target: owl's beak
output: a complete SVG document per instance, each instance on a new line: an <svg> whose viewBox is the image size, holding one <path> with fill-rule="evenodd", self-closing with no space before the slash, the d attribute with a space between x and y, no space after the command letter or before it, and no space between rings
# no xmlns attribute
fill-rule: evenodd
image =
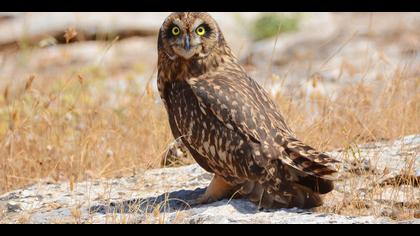
<svg viewBox="0 0 420 236"><path fill-rule="evenodd" d="M187 59L187 60L194 56L196 54L195 45L193 44L191 44L191 40L189 35L186 35L183 39L182 41L178 41L178 42L179 43L174 46L173 47L174 52L185 59Z"/></svg>
<svg viewBox="0 0 420 236"><path fill-rule="evenodd" d="M186 35L184 44L184 48L187 52L188 51L190 50L190 39L188 35Z"/></svg>

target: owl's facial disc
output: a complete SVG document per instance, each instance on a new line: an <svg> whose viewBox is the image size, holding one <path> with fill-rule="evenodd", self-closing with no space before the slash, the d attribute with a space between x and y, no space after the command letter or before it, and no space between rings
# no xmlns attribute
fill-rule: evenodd
<svg viewBox="0 0 420 236"><path fill-rule="evenodd" d="M211 16L206 13L198 13L183 12L179 13L173 13L167 18L162 26L160 34L161 48L168 57L172 60L178 58L186 60L199 59L207 57L219 44L220 40L220 34L218 26L211 17Z"/></svg>

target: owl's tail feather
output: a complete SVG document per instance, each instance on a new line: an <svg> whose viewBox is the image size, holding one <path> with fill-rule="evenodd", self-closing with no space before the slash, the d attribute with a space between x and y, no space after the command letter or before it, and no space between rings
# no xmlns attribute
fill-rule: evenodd
<svg viewBox="0 0 420 236"><path fill-rule="evenodd" d="M325 194L330 192L334 189L334 185L333 181L326 179L324 179L308 175L309 176L299 176L298 179L297 184L299 184L308 188L314 192L317 193L321 194Z"/></svg>
<svg viewBox="0 0 420 236"><path fill-rule="evenodd" d="M329 185L329 181L324 183L322 180L336 180L337 168L333 165L340 162L323 153L317 151L313 148L294 138L288 138L281 146L284 151L284 155L282 157L282 161L286 164L301 172L302 176L310 175L315 178L302 178L301 182L307 183L309 184L302 184L306 186L314 184L312 183L317 181L318 185Z"/></svg>

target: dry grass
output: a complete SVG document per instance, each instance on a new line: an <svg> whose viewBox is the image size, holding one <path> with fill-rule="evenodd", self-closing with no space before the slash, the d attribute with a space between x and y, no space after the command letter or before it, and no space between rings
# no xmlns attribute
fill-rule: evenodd
<svg viewBox="0 0 420 236"><path fill-rule="evenodd" d="M31 76L25 84L18 85L13 97L9 88L5 89L1 100L0 113L0 192L9 191L37 181L47 177L54 181L79 181L86 178L113 177L127 174L131 174L139 169L155 167L160 163L160 158L171 138L166 120L166 115L160 105L156 105L157 94L153 92L150 83L142 84L131 77L125 78L126 88L119 91L112 89L119 86L119 82L112 83L95 68L87 68L80 74L68 73L59 78L47 79Z"/></svg>
<svg viewBox="0 0 420 236"><path fill-rule="evenodd" d="M0 101L0 192L6 192L45 178L55 181L66 181L73 182L88 178L112 177L131 174L137 171L159 166L160 159L171 139L165 112L150 81L155 79L152 75L147 83L142 82L131 76L114 81L99 67L86 67L75 72L71 70L56 78L42 78L35 75L29 75L25 82L4 88ZM400 137L409 134L420 133L420 95L419 90L420 78L406 75L401 71L396 71L392 78L377 78L382 87L362 82L340 88L340 96L334 99L317 93L309 94L303 91L296 91L292 97L277 93L275 99L299 138L322 150L344 149L352 144ZM317 87L317 81L312 86Z"/></svg>
<svg viewBox="0 0 420 236"><path fill-rule="evenodd" d="M297 96L287 97L277 94L275 99L287 116L288 121L295 130L298 137L304 141L324 151L338 149L343 151L343 155L348 156L345 160L364 160L358 149L359 144L395 139L411 134L418 134L420 130L420 77L416 75L410 75L398 69L389 77L380 77L369 83L363 81L347 86L342 86L336 92L339 96L332 98L316 92L309 94L302 92ZM398 183L385 188L380 185L380 176L376 175L365 169L360 165L358 173L348 174L342 183L347 194L337 193L333 195L327 195L325 201L331 204L316 210L318 211L349 215L363 215L386 216L396 220L403 220L415 218L420 208L418 204L413 205L407 204L402 206L398 199L403 195L407 201L413 203L418 202L415 187L419 183L414 183L410 180L406 186L402 186ZM419 153L415 153L405 160L401 157L402 162L406 161L406 172L413 169L413 162ZM377 200L385 196L391 196L390 200L384 200L382 204L378 204ZM317 83L314 77L313 87L317 88ZM373 159L381 158L381 151ZM360 192L361 189L367 190L367 194Z"/></svg>
<svg viewBox="0 0 420 236"><path fill-rule="evenodd" d="M322 150L345 149L351 145L398 138L406 135L419 133L420 129L420 77L409 76L397 70L391 78L379 78L371 83L361 81L354 84L338 87L335 92L338 96L334 98L316 92L308 93L298 90L293 97L286 97L279 93L274 97L285 115L288 122L294 129L298 137L304 141ZM312 86L316 87L318 83L314 81Z"/></svg>

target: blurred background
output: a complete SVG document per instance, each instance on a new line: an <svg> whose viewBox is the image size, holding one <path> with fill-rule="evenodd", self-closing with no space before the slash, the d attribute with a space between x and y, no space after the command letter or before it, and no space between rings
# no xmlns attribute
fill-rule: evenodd
<svg viewBox="0 0 420 236"><path fill-rule="evenodd" d="M111 177L132 174L145 169L159 167L160 161L172 139L160 99L156 91L157 33L168 12L150 13L0 13L0 153L0 193L47 178L51 181L69 180L76 181L88 178ZM420 13L211 13L218 22L229 44L250 75L269 90L299 138L322 150L343 149L353 144L391 139L420 132L420 57ZM186 159L180 164L192 162Z"/></svg>

